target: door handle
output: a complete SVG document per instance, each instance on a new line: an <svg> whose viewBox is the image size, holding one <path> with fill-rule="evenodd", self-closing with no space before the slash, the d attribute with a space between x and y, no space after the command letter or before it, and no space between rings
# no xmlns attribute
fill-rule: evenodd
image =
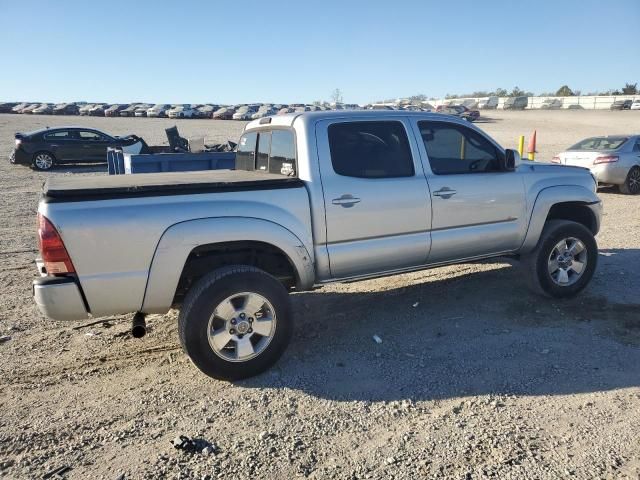
<svg viewBox="0 0 640 480"><path fill-rule="evenodd" d="M332 204L341 206L345 208L349 208L361 201L361 199L353 196L349 194L345 194L340 197L332 200Z"/></svg>
<svg viewBox="0 0 640 480"><path fill-rule="evenodd" d="M448 187L443 187L443 188L437 191L433 192L433 195L436 196L440 197L444 199L448 199L449 198L457 193L456 191Z"/></svg>

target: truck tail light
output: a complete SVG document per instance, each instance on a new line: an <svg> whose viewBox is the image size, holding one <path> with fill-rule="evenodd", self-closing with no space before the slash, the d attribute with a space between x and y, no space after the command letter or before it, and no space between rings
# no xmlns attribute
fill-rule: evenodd
<svg viewBox="0 0 640 480"><path fill-rule="evenodd" d="M609 163L617 162L619 160L619 156L608 155L606 156L600 156L596 157L593 163L594 165L596 164Z"/></svg>
<svg viewBox="0 0 640 480"><path fill-rule="evenodd" d="M55 228L45 216L38 213L38 239L39 247L47 273L51 275L55 275L71 273L75 273L75 269L62 240L59 234Z"/></svg>
<svg viewBox="0 0 640 480"><path fill-rule="evenodd" d="M561 162L561 160L559 156L554 156L551 160L552 163L560 164Z"/></svg>

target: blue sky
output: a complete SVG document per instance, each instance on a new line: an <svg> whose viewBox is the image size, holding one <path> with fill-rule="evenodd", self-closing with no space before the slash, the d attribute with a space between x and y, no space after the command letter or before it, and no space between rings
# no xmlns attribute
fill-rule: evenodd
<svg viewBox="0 0 640 480"><path fill-rule="evenodd" d="M583 92L621 87L625 82L640 82L640 64L637 59L640 42L640 0L542 0L530 2L499 0L393 1L274 1L150 1L0 0L0 58L4 67L0 79L0 100L66 101L224 103L259 101L289 103L329 99L334 88L341 88L346 102L360 103L421 93L436 97L475 90L520 87L537 93L556 89L564 83Z"/></svg>

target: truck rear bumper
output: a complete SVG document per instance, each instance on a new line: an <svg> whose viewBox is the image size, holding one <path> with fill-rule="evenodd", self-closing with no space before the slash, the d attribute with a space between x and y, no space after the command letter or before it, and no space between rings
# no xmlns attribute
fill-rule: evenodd
<svg viewBox="0 0 640 480"><path fill-rule="evenodd" d="M41 313L51 319L63 321L85 319L89 316L79 288L74 278L70 277L59 277L43 276L33 281L33 291L34 299Z"/></svg>

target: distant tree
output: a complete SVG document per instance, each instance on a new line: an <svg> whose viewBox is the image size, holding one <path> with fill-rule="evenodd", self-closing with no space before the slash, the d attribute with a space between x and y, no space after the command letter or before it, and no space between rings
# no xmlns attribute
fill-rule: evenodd
<svg viewBox="0 0 640 480"><path fill-rule="evenodd" d="M574 96L574 92L566 85L564 85L558 89L555 95L556 96L560 96L565 97L570 96Z"/></svg>
<svg viewBox="0 0 640 480"><path fill-rule="evenodd" d="M508 91L505 89L501 88L497 88L494 93L495 96L502 97L507 97L508 95Z"/></svg>
<svg viewBox="0 0 640 480"><path fill-rule="evenodd" d="M427 96L423 94L418 94L408 97L408 99L412 105L420 105L421 103L422 102L427 100Z"/></svg>
<svg viewBox="0 0 640 480"><path fill-rule="evenodd" d="M528 96L533 96L533 92L525 91L516 86L512 89L512 90L508 95L509 97Z"/></svg>
<svg viewBox="0 0 640 480"><path fill-rule="evenodd" d="M332 92L331 97L332 101L335 103L343 103L343 98L341 90L338 88L337 88Z"/></svg>
<svg viewBox="0 0 640 480"><path fill-rule="evenodd" d="M632 84L628 83L626 83L624 87L622 89L622 93L625 95L634 95L638 94L638 92L637 83Z"/></svg>

